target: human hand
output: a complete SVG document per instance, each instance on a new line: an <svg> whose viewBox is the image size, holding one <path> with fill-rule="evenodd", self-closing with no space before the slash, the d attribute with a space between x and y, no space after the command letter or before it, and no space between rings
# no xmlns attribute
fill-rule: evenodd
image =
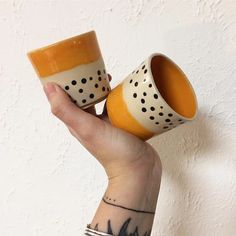
<svg viewBox="0 0 236 236"><path fill-rule="evenodd" d="M48 83L43 87L51 106L51 110L54 115L64 122L73 136L78 139L83 146L102 164L107 174L109 180L112 180L118 177L121 178L126 176L137 178L139 175L141 179L145 178L146 174L151 172L159 178L161 174L161 163L158 155L151 145L137 137L125 131L111 125L107 116L106 106L104 106L103 114L97 115L94 106L84 110L81 109L74 104L64 90L54 83ZM111 81L111 76L108 77Z"/></svg>

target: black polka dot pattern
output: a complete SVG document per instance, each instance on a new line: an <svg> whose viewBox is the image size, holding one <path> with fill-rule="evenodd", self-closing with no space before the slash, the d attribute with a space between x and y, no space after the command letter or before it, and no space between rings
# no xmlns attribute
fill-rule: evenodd
<svg viewBox="0 0 236 236"><path fill-rule="evenodd" d="M147 126L151 131L153 127L154 132L161 133L170 130L180 125L185 123L184 119L176 117L176 115L165 102L162 97L156 89L156 87L152 80L150 80L149 75L149 66L144 61L138 68L131 73L125 83L129 88L128 93L130 90L130 102L134 104L132 106L134 110L142 119L138 120L141 122L146 122ZM137 112L134 107L138 107Z"/></svg>
<svg viewBox="0 0 236 236"><path fill-rule="evenodd" d="M86 104L90 104L90 103L95 101L102 97L106 96L110 90L110 88L108 84L107 85L108 81L107 76L105 68L101 68L94 71L91 75L79 76L70 80L64 85L64 89L67 93L71 99L72 103L73 102L79 106L86 106ZM90 93L86 92L90 89ZM72 98L73 97L71 96L76 97L76 99Z"/></svg>

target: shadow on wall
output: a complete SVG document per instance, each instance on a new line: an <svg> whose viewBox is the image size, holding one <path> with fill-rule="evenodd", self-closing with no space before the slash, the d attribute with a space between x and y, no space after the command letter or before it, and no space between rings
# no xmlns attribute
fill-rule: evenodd
<svg viewBox="0 0 236 236"><path fill-rule="evenodd" d="M227 77L225 68L234 68L233 63L233 55L234 51L229 50L229 45L225 36L227 33L227 25L221 22L207 23L205 18L205 22L201 22L202 24L187 26L184 28L177 28L164 35L167 53L174 52L177 58L183 58L182 61L186 61L191 69L190 73L186 73L195 78L194 83L197 94L198 99L202 106L199 110L198 115L196 120L183 125L169 132L165 133L150 140L149 143L156 148L161 157L164 171L173 184L177 186L173 191L176 199L172 199L173 206L178 205L178 207L171 208L171 215L169 219L169 225L165 226L171 231L171 235L179 235L183 236L194 235L198 235L198 230L207 222L213 223L208 219L199 219L203 210L200 202L204 202L201 194L196 191L202 188L198 186L205 183L198 183L197 177L190 170L196 170L196 163L200 163L212 158L212 153L218 153L217 158L221 158L220 157L220 147L227 145L222 142L221 129L215 130L222 125L222 130L229 128L224 125L230 123L218 116L219 115L210 109L214 106L227 100L226 91L222 89L222 85L228 83L230 90L233 83L229 75ZM229 226L236 234L236 229L233 229L234 225L230 222ZM195 184L199 189L194 189ZM216 226L212 224L209 228ZM219 226L213 229L217 230ZM162 235L167 235L166 232ZM225 217L221 215L221 218ZM175 59L170 55L171 58Z"/></svg>
<svg viewBox="0 0 236 236"><path fill-rule="evenodd" d="M197 231L196 212L201 210L200 207L201 199L198 199L199 195L193 191L193 185L197 183L191 183L193 176L188 176L187 169L192 170L196 161L201 157L205 158L209 152L213 152L218 144L217 144L216 140L212 140L212 133L214 133L209 124L203 110L198 115L197 119L191 122L184 124L169 132L167 132L150 140L149 143L155 147L161 158L163 166L163 171L168 179L175 185L174 189L170 189L170 187L164 186L164 189L168 189L168 191L176 199L169 199L166 201L171 201L170 204L171 216L170 214L168 224L162 228L168 227L171 232L171 235L179 235L184 236L195 235ZM162 235L170 235L164 233ZM192 232L189 232L190 228Z"/></svg>

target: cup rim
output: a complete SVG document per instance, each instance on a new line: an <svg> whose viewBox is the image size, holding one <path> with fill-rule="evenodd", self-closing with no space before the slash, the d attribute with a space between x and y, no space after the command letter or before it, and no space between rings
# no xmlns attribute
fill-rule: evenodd
<svg viewBox="0 0 236 236"><path fill-rule="evenodd" d="M195 119L198 113L198 104L196 95L192 85L189 80L188 78L181 68L172 60L167 56L161 53L153 53L149 56L148 61L148 65L150 69L151 73L151 79L154 87L159 93L163 100L163 101L165 104L167 106L182 119L190 121ZM160 56L163 57L172 63L181 73L186 80L190 88L193 95L193 96L195 103L195 111L194 115L190 118L182 115L173 109L166 101L161 94L159 90L156 85L153 74L151 67L151 63L152 59L156 56Z"/></svg>
<svg viewBox="0 0 236 236"><path fill-rule="evenodd" d="M55 42L38 48L28 51L27 54L28 56L33 53L36 53L41 51L45 51L54 47L58 47L57 46L65 43L66 42L80 39L80 38L85 36L88 35L96 34L95 30L93 30L77 35L67 38L65 38L61 40Z"/></svg>

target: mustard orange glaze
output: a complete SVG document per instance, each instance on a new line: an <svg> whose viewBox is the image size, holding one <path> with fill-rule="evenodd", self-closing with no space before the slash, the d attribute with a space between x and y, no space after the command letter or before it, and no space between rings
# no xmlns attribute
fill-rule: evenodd
<svg viewBox="0 0 236 236"><path fill-rule="evenodd" d="M94 31L90 31L90 32L79 35L56 43L27 53L27 54L37 73L40 78L46 77L56 73L71 69L76 66L83 64L91 63L101 58L101 54L99 46L97 40L96 35Z"/></svg>
<svg viewBox="0 0 236 236"><path fill-rule="evenodd" d="M113 125L124 130L137 136L144 140L151 138L154 134L141 125L132 115L129 111L127 106L123 98L123 93L122 84L120 84L109 93L106 103L108 115L109 119Z"/></svg>

